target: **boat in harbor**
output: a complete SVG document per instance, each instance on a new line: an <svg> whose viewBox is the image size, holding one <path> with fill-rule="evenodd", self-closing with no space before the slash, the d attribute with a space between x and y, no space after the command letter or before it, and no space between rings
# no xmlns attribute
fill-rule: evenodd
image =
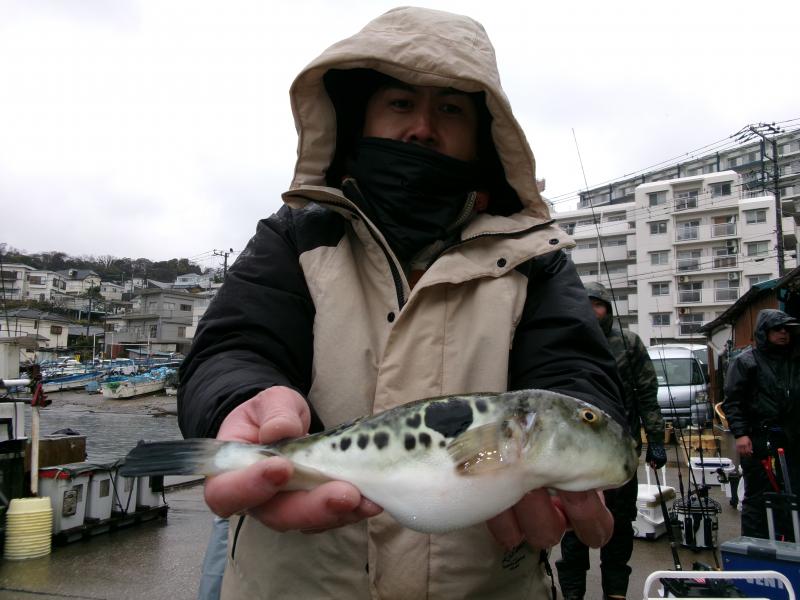
<svg viewBox="0 0 800 600"><path fill-rule="evenodd" d="M86 371L52 377L45 379L42 383L42 388L45 393L57 392L59 391L84 388L88 383L99 380L103 377L104 373L97 370L84 370Z"/></svg>
<svg viewBox="0 0 800 600"><path fill-rule="evenodd" d="M125 377L126 376L117 376L109 378L100 384L100 390L104 397L114 399L125 399L161 391L165 389L167 381L167 377L175 370L163 367L138 375Z"/></svg>

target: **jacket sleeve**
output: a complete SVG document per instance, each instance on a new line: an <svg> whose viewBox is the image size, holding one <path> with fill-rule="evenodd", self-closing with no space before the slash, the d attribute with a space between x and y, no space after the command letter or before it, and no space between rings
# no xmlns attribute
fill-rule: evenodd
<svg viewBox="0 0 800 600"><path fill-rule="evenodd" d="M729 427L734 437L748 436L752 435L750 419L750 403L754 396L753 382L755 381L754 362L750 360L750 352L746 351L733 359L730 364L725 378L723 410L728 421Z"/></svg>
<svg viewBox="0 0 800 600"><path fill-rule="evenodd" d="M658 384L655 369L646 348L638 335L631 334L631 368L637 379L637 390L638 394L636 399L640 421L645 430L648 443L664 444L664 422L657 399L658 393Z"/></svg>
<svg viewBox="0 0 800 600"><path fill-rule="evenodd" d="M509 364L509 389L538 388L552 390L584 400L609 413L621 424L627 425L621 398L621 385L615 361L590 305L587 295L573 265L564 252L558 251L534 259L520 267L528 277L527 297L520 322L516 329Z"/></svg>
<svg viewBox="0 0 800 600"><path fill-rule="evenodd" d="M276 385L288 386L307 396L310 385L313 348L313 322L315 312L298 259L299 254L294 232L292 211L285 207L270 218L259 222L255 235L228 272L225 281L200 322L191 349L179 370L178 415L181 430L186 437L215 437L223 418L234 408L263 390ZM312 411L312 430L318 427L318 421Z"/></svg>

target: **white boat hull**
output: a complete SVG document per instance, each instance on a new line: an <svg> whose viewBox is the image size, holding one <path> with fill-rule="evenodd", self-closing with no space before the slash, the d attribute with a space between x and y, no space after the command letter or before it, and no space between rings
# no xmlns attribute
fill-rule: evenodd
<svg viewBox="0 0 800 600"><path fill-rule="evenodd" d="M118 399L130 398L159 391L165 389L165 381L158 381L135 382L128 381L116 382L111 384L105 383L101 384L102 395L107 398Z"/></svg>

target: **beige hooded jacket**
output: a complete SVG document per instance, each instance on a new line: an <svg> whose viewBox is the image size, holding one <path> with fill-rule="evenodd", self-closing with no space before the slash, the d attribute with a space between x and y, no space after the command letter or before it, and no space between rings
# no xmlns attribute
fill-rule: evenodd
<svg viewBox="0 0 800 600"><path fill-rule="evenodd" d="M283 197L289 207L263 222L204 317L180 378L179 413L184 435L213 435L229 410L272 384L291 385L305 394L316 417L327 427L420 398L519 387L545 387L583 398L613 412L618 391L611 358L574 269L560 250L572 241L554 225L536 187L533 155L500 86L493 49L482 26L469 18L427 9L399 8L382 15L353 36L329 48L300 74L290 90L299 137L298 158L292 188ZM336 151L336 114L322 77L331 69L371 68L411 84L452 87L466 92L483 91L493 119L492 137L509 182L521 200L520 210L510 215L481 213L464 227L460 242L437 258L412 289L380 233L339 189L326 186L326 171ZM274 532L249 517L232 518L228 562L223 585L223 598L368 598L405 599L500 598L504 600L547 597L538 551L525 545L506 553L493 539L485 525L441 535L426 535L402 528L385 514L368 521L315 535Z"/></svg>

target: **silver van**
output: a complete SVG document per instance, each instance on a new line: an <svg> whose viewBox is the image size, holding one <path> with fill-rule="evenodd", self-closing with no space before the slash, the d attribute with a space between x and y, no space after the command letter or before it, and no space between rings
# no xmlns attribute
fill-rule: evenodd
<svg viewBox="0 0 800 600"><path fill-rule="evenodd" d="M703 355L696 346L670 344L652 346L647 349L654 366L659 386L658 393L658 403L665 420L680 420L681 425L690 424L702 425L711 418L711 408L709 403L707 367L697 357Z"/></svg>

